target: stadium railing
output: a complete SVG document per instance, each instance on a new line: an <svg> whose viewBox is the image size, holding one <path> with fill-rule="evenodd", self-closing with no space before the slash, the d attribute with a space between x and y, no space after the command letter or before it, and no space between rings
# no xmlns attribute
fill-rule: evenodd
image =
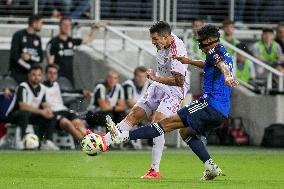
<svg viewBox="0 0 284 189"><path fill-rule="evenodd" d="M238 53L242 55L254 63L254 64L259 66L263 68L267 71L266 84L266 88L268 93L271 89L272 91L272 78L274 74L278 79L278 90L279 92L283 92L283 79L284 75L282 73L268 65L258 59L243 51L226 41L222 39L221 40L222 44L226 47L230 48L231 49L236 53ZM252 87L254 87L249 84L246 84L246 86ZM244 83L242 82L240 83L244 85Z"/></svg>
<svg viewBox="0 0 284 189"><path fill-rule="evenodd" d="M197 17L212 23L219 23L228 18L235 21L246 23L246 26L259 27L269 24L274 27L276 23L282 21L284 14L283 10L284 6L284 2L281 0L259 1L231 0L146 0L73 0L65 0L61 1L49 0L14 0L12 1L4 1L0 2L0 20L8 20L12 22L18 21L33 13L43 14L47 18L55 19L63 15L70 16L75 19L86 19L98 21L103 20L119 24L148 24L158 20L164 20L170 23L174 26L189 26L192 19Z"/></svg>

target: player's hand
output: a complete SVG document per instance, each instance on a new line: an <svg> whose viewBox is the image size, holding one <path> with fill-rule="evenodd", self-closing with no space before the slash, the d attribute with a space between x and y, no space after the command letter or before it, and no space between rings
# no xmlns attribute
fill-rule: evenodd
<svg viewBox="0 0 284 189"><path fill-rule="evenodd" d="M4 91L4 96L6 99L10 99L12 96L13 95L10 89L9 88L5 88Z"/></svg>
<svg viewBox="0 0 284 189"><path fill-rule="evenodd" d="M225 78L225 84L231 87L235 87L239 85L239 82L235 79L232 77L227 77L229 78Z"/></svg>
<svg viewBox="0 0 284 189"><path fill-rule="evenodd" d="M90 98L91 96L91 91L87 90L83 90L83 96L87 98Z"/></svg>
<svg viewBox="0 0 284 189"><path fill-rule="evenodd" d="M27 53L22 53L21 56L21 60L22 58L25 62L26 61L30 60L31 56Z"/></svg>
<svg viewBox="0 0 284 189"><path fill-rule="evenodd" d="M46 108L42 110L41 111L41 115L46 118L48 119L53 117L54 115L51 109L50 108Z"/></svg>
<svg viewBox="0 0 284 189"><path fill-rule="evenodd" d="M154 70L152 69L148 69L146 73L147 73L147 78L152 80L155 81L156 81L156 74Z"/></svg>
<svg viewBox="0 0 284 189"><path fill-rule="evenodd" d="M173 55L172 58L177 60L181 62L183 64L190 64L190 60L191 61L188 57L184 56L177 55Z"/></svg>

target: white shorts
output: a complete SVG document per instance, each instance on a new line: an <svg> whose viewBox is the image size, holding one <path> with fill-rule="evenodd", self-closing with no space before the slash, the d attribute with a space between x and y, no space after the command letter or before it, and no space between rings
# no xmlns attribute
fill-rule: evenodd
<svg viewBox="0 0 284 189"><path fill-rule="evenodd" d="M150 85L145 95L138 100L135 106L141 107L146 113L149 118L154 112L155 111L162 113L167 117L176 113L182 101L183 100L174 95L169 95L158 87L154 85Z"/></svg>

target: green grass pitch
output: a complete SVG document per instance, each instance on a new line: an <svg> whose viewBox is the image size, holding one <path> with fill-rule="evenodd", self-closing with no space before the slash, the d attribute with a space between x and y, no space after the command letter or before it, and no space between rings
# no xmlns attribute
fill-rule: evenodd
<svg viewBox="0 0 284 189"><path fill-rule="evenodd" d="M128 188L139 189L155 189L172 188L170 189L184 188L188 189L192 188L245 189L277 188L284 189L284 149L273 149L230 147L208 147L215 161L222 169L227 176L219 177L213 181L200 181L203 169L203 165L192 152L186 149L180 150L165 150L161 165L161 171L163 178L159 180L143 180L139 178L149 167L151 156L151 151L112 151L96 157L90 157L78 151L41 152L0 151L0 188L7 189L13 188L46 189L68 189L75 188L82 189L86 188L94 189L98 188L103 189L124 189Z"/></svg>

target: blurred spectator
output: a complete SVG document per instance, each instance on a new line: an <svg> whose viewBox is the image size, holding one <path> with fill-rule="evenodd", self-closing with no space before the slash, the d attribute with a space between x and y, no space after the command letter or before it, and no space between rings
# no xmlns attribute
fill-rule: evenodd
<svg viewBox="0 0 284 189"><path fill-rule="evenodd" d="M224 34L221 38L226 41L235 46L238 44L239 44L239 40L235 37L234 38L234 33L235 29L234 22L230 20L224 20L223 22L223 26ZM228 53L232 56L234 55L234 51L232 49L228 48L226 48Z"/></svg>
<svg viewBox="0 0 284 189"><path fill-rule="evenodd" d="M150 83L147 78L147 72L146 74L147 69L146 67L140 66L141 67L137 67L134 71L134 78L132 79L126 80L122 85L124 89L125 99L128 109L129 110L133 107L140 98L144 96L147 91L148 86L149 88ZM139 139L134 141L130 141L130 143L134 149L142 149L142 141L143 140ZM153 140L149 138L148 142L148 146L152 146ZM119 147L124 148L128 145L128 143L125 144Z"/></svg>
<svg viewBox="0 0 284 189"><path fill-rule="evenodd" d="M105 117L106 115L110 115L113 119L115 123L119 123L125 116L125 112L126 108L124 97L124 92L122 86L118 83L119 77L118 73L116 71L112 70L110 71L109 71L106 77L104 82L102 83L97 84L94 89L93 96L88 109L92 110L87 113L86 119L89 125L92 126L105 126Z"/></svg>
<svg viewBox="0 0 284 189"><path fill-rule="evenodd" d="M284 53L284 23L279 23L281 24L278 24L277 30L276 41L280 46L282 50L282 53Z"/></svg>
<svg viewBox="0 0 284 189"><path fill-rule="evenodd" d="M46 79L43 84L47 87L46 94L46 100L54 114L57 120L57 126L62 129L65 130L70 133L73 137L79 141L81 141L85 135L86 130L85 126L74 111L70 110L64 105L59 83L57 82L58 76L58 66L54 64L52 65L48 65L45 72L46 74Z"/></svg>
<svg viewBox="0 0 284 189"><path fill-rule="evenodd" d="M253 63L248 59L244 56L238 53L237 52L236 61L236 73L235 71L236 78L246 83L249 83L249 81L254 81L256 77L255 70ZM247 53L249 53L248 49L246 45L242 43L240 43L236 46L241 50L242 50Z"/></svg>
<svg viewBox="0 0 284 189"><path fill-rule="evenodd" d="M41 63L43 59L43 55L41 43L41 38L35 33L40 31L42 27L43 23L42 17L38 15L31 15L28 20L28 28L20 30L15 33L12 38L12 44L11 44L9 68L12 77L19 83L26 81L27 74L29 69L34 65Z"/></svg>
<svg viewBox="0 0 284 189"><path fill-rule="evenodd" d="M262 61L269 65L271 65L275 63L279 63L284 61L282 50L280 46L274 39L274 34L273 30L269 28L266 28L262 30L262 39L254 44L252 48L253 51L253 55Z"/></svg>
<svg viewBox="0 0 284 189"><path fill-rule="evenodd" d="M141 66L142 67L137 67L134 72L134 78L132 79L126 80L122 85L124 89L125 99L128 109L130 109L136 104L137 100L141 98L145 93L150 84L147 78L147 74L146 73L147 69L145 67Z"/></svg>
<svg viewBox="0 0 284 189"><path fill-rule="evenodd" d="M187 50L188 48L190 56L196 59L202 60L201 59L205 60L205 55L199 48L199 44L197 40L198 34L197 36L197 31L203 27L204 25L204 21L201 19L193 19L192 24L192 35L190 39L189 40Z"/></svg>
<svg viewBox="0 0 284 189"><path fill-rule="evenodd" d="M21 127L22 131L21 130L22 138L26 133L26 129L28 124L33 124L35 132L42 141L41 145L41 149L49 149L56 150L60 149L52 142L52 134L55 124L55 118L53 113L46 101L46 92L45 87L41 84L42 76L42 69L39 65L34 65L29 69L28 76L28 81L20 83L17 89L13 100L6 114L8 122L15 124Z"/></svg>
<svg viewBox="0 0 284 189"><path fill-rule="evenodd" d="M48 64L55 64L59 65L60 69L59 72L59 76L63 76L70 80L73 85L74 85L73 71L73 66L74 50L77 46L91 42L94 38L96 34L96 30L100 27L96 26L91 30L90 34L82 39L80 38L75 38L71 37L72 29L72 22L71 18L67 17L63 17L60 21L59 24L59 28L60 32L59 35L53 38L48 42L47 49L47 60Z"/></svg>

